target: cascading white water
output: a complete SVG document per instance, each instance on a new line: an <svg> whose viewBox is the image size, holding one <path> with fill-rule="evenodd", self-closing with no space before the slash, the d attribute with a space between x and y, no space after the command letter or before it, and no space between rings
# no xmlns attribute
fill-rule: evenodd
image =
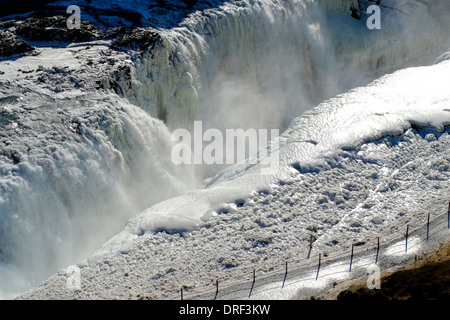
<svg viewBox="0 0 450 320"><path fill-rule="evenodd" d="M367 30L363 21L356 21L348 15L357 1L248 0L225 4L221 7L192 14L178 28L160 31L164 43L145 54L136 56L131 81L121 83L127 102L110 93L105 96L87 95L85 105L77 104L73 101L50 101L25 93L25 100L31 103L35 98L34 109L29 110L18 104L8 105L1 115L8 125L0 128L6 132L2 147L0 189L0 295L11 296L35 284L59 268L83 259L119 229L128 217L159 201L198 186L198 181L216 173L221 166L204 168L197 177L187 168L176 167L170 160L170 130L185 126L195 119L202 120L206 128L285 129L293 118L324 99L355 86L366 83L378 75L410 62L423 62L422 53L407 50L421 44L431 52L438 47L432 37L421 36L414 44L408 39L401 43L406 46L395 46L382 50L403 33L392 26L378 38ZM11 133L14 123L22 129L21 134ZM158 116L167 122L155 120Z"/></svg>
<svg viewBox="0 0 450 320"><path fill-rule="evenodd" d="M148 54L138 57L131 88L124 88L127 97L156 116L162 108L169 127L177 128L181 117L187 112L183 107L185 101L176 94L186 85L186 74L193 75L193 87L199 92L197 119L208 121L211 127L220 128L237 127L250 128L269 127L286 128L292 118L323 99L341 91L344 86L338 83L339 68L334 60L334 45L326 26L325 11L314 1L271 1L241 2L211 10L194 13L176 29L160 31L165 44ZM356 1L352 0L332 5L324 4L326 10L348 12ZM275 109L279 115L273 115Z"/></svg>
<svg viewBox="0 0 450 320"><path fill-rule="evenodd" d="M86 257L122 228L127 218L161 200L198 186L187 170L173 164L170 160L171 145L169 132L162 122L153 118L141 110L113 96L108 97L88 96L84 106L74 101L47 102L25 95L24 102L35 103L38 113L30 112L24 117L18 116L17 122L24 131L19 134L10 136L9 141L14 157L0 157L2 172L1 180L0 229L1 258L0 263L0 296L8 297L32 286L54 272L56 268L64 267ZM8 111L12 116L24 111L18 105L12 105Z"/></svg>

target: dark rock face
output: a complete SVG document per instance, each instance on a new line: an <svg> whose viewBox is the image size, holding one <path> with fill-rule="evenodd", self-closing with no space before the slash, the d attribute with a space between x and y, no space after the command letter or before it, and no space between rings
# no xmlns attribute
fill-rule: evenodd
<svg viewBox="0 0 450 320"><path fill-rule="evenodd" d="M0 30L0 58L5 58L23 54L34 49L26 42L17 38L14 34L10 33L12 32Z"/></svg>
<svg viewBox="0 0 450 320"><path fill-rule="evenodd" d="M67 16L50 16L52 17L29 18L21 22L16 24L16 34L28 40L35 41L54 42L84 42L91 41L102 38L103 34L103 31L90 22L82 20L80 29L69 29L67 26Z"/></svg>
<svg viewBox="0 0 450 320"><path fill-rule="evenodd" d="M149 50L157 44L162 44L161 36L153 30L145 28L129 28L122 26L102 30L90 21L81 21L80 29L69 29L67 25L68 16L60 15L44 16L34 15L23 20L19 19L14 19L0 22L0 30L3 29L0 40L2 45L0 52L2 57L8 57L14 54L19 54L33 49L26 41L30 41L56 43L60 44L86 42L103 39L112 39L111 48L121 51L134 50L138 51Z"/></svg>
<svg viewBox="0 0 450 320"><path fill-rule="evenodd" d="M150 30L141 28L133 29L119 28L111 44L111 47L118 50L134 50L138 51L149 50L158 44L162 44L162 40L161 36L157 33Z"/></svg>

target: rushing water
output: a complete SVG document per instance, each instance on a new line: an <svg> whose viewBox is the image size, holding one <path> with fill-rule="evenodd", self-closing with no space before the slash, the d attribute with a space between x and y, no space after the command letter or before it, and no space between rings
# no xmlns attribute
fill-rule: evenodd
<svg viewBox="0 0 450 320"><path fill-rule="evenodd" d="M121 81L123 96L119 98L114 92L88 93L78 99L47 97L5 81L1 82L0 115L1 145L0 164L0 296L11 297L35 285L60 268L83 259L122 228L127 218L160 201L202 185L202 181L218 172L224 166L178 167L170 160L171 130L181 127L190 127L193 120L201 120L205 128L286 129L293 118L324 100L353 87L365 84L379 75L407 65L432 62L439 48L439 37L424 36L425 32L412 40L399 21L386 26L387 31L376 36L366 28L364 19L357 20L349 16L349 9L356 1L328 2L324 1L270 0L256 2L248 0L192 14L175 28L161 31L163 44L142 55L134 55L131 79ZM427 31L436 32L434 24ZM400 44L392 45L399 38Z"/></svg>

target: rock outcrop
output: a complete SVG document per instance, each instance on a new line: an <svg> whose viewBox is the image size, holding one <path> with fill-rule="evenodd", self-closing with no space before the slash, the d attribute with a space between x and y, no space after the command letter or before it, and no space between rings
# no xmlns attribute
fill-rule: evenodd
<svg viewBox="0 0 450 320"><path fill-rule="evenodd" d="M33 47L23 40L19 39L12 33L8 31L0 30L0 58L7 58L20 55L33 50Z"/></svg>

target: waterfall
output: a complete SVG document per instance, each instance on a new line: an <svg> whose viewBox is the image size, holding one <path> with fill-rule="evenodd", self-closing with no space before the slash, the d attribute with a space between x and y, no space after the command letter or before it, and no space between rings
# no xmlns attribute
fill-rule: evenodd
<svg viewBox="0 0 450 320"><path fill-rule="evenodd" d="M203 122L203 128L286 129L293 118L324 100L402 66L430 62L430 57L440 49L438 22L417 33L415 38L407 37L397 28L408 15L401 15L388 21L382 33L375 34L367 29L364 21L350 17L351 11L359 5L357 0L328 1L324 0L246 0L225 3L218 7L192 13L177 27L167 30L155 30L161 37L162 41L150 49L130 54L133 62L130 74L120 79L121 97L111 92L86 94L81 100L48 98L2 83L0 128L2 132L0 159L0 288L0 295L15 293L35 285L57 269L83 259L119 230L127 218L164 199L201 186L201 181L217 173L223 165L197 169L177 166L170 161L171 131L181 127L189 127L195 119Z"/></svg>
<svg viewBox="0 0 450 320"><path fill-rule="evenodd" d="M228 128L278 129L282 131L287 128L293 118L321 102L357 86L365 85L373 79L402 67L432 63L443 48L439 45L443 28L437 23L431 24L426 29L406 27L414 13L385 10L388 15L381 31L377 32L370 31L366 26L364 9L372 3L366 1L346 0L339 1L309 0L261 0L226 3L216 8L192 13L176 28L158 31L162 42L147 52L135 56L132 80L124 84L123 91L128 99L154 116L163 120L172 131L180 127L190 127L194 120L201 120L205 129L215 128L223 131ZM219 171L223 166L214 167L208 166L203 174L204 178ZM357 7L361 16L359 20L350 16Z"/></svg>
<svg viewBox="0 0 450 320"><path fill-rule="evenodd" d="M433 63L434 56L427 53L435 51L436 57L442 48L438 45L442 30L437 23L420 32L404 26L409 20L406 12L388 20L379 33L371 32L365 25L366 14L359 21L349 17L353 8L360 8L357 0L343 0L339 1L313 0L262 0L227 3L217 8L193 13L176 28L160 31L162 44L136 57L132 80L124 91L129 100L145 109L151 114L164 120L171 129L178 128L180 116L200 120L215 128L286 128L294 117L322 101L354 87L365 84L377 77L403 66ZM192 95L186 98L178 94L185 86L186 74L193 78L191 86ZM188 105L193 107L194 112L180 111ZM198 102L186 102L198 96Z"/></svg>
<svg viewBox="0 0 450 320"><path fill-rule="evenodd" d="M25 112L25 118L18 114L25 111L17 105L10 107L9 114L17 116L16 123L25 128L24 133L8 136L9 147L2 145L0 188L1 192L0 211L0 288L2 294L9 289L21 290L47 277L58 268L66 266L90 254L121 229L129 217L162 200L198 186L188 169L173 164L170 160L171 144L170 133L162 122L153 118L142 110L114 96L88 96L89 100L82 103L74 101L44 101L39 97L24 96L25 102L37 101L36 109ZM7 154L8 148L14 156Z"/></svg>

